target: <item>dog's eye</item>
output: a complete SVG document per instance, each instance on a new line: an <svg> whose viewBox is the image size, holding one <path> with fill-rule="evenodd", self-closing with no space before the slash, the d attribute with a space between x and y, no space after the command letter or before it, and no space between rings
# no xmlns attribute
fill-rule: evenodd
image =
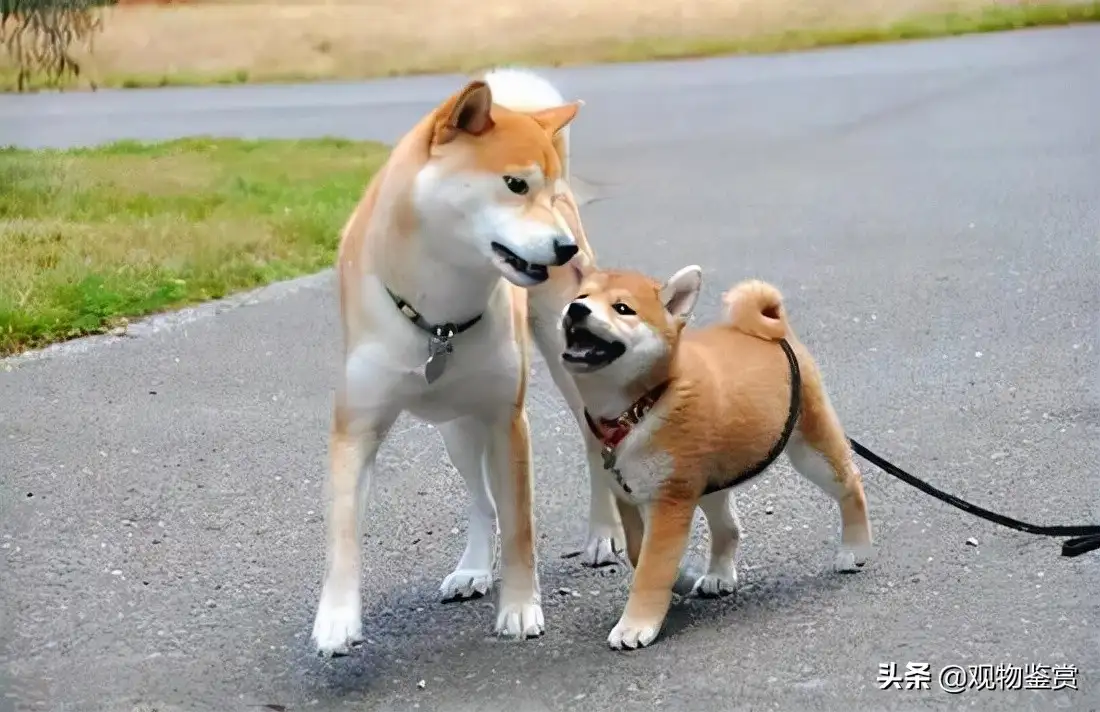
<svg viewBox="0 0 1100 712"><path fill-rule="evenodd" d="M575 301L586 299L589 296L586 294L582 294L575 297Z"/></svg>
<svg viewBox="0 0 1100 712"><path fill-rule="evenodd" d="M529 189L529 185L525 180L511 176L504 176L504 182L510 191L518 195L524 195L528 193Z"/></svg>
<svg viewBox="0 0 1100 712"><path fill-rule="evenodd" d="M613 305L613 309L618 313L622 315L632 315L636 314L635 310L634 310L623 302L618 302Z"/></svg>

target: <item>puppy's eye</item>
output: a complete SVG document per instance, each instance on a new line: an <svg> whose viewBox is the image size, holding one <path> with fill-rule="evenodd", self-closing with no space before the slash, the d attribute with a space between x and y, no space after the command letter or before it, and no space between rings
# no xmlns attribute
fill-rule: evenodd
<svg viewBox="0 0 1100 712"><path fill-rule="evenodd" d="M503 179L506 185L510 191L518 195L524 195L528 193L529 189L529 185L525 180L511 176L504 176Z"/></svg>
<svg viewBox="0 0 1100 712"><path fill-rule="evenodd" d="M613 309L618 313L622 315L632 315L636 314L635 310L634 310L623 302L618 302L613 305Z"/></svg>
<svg viewBox="0 0 1100 712"><path fill-rule="evenodd" d="M577 301L585 299L588 297L588 294L582 294L575 297L575 301Z"/></svg>

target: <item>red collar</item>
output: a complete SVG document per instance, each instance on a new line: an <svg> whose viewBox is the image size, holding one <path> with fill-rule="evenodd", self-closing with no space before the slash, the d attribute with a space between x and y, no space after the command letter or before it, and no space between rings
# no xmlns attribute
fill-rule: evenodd
<svg viewBox="0 0 1100 712"><path fill-rule="evenodd" d="M630 432L633 426L637 424L654 406L670 385L670 381L665 381L646 393L615 419L593 418L586 409L585 416L589 428L606 449L614 449Z"/></svg>

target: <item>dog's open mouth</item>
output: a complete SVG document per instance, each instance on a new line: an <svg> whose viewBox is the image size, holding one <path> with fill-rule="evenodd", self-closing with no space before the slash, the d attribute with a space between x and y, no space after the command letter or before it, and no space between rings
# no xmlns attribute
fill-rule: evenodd
<svg viewBox="0 0 1100 712"><path fill-rule="evenodd" d="M528 284L538 284L547 280L549 275L547 265L532 263L521 258L513 252L499 243L491 242L491 248L497 260L498 267L502 268L509 280L522 286L524 282Z"/></svg>
<svg viewBox="0 0 1100 712"><path fill-rule="evenodd" d="M627 347L622 342L606 340L598 336L582 326L571 326L565 331L566 349L561 356L566 363L583 365L591 367L604 366L614 361L625 353Z"/></svg>

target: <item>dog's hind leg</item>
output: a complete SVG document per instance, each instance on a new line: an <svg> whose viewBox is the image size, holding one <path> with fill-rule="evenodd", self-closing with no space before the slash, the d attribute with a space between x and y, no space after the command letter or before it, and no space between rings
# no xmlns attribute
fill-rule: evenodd
<svg viewBox="0 0 1100 712"><path fill-rule="evenodd" d="M591 433L585 419L583 402L571 377L561 364L561 354L564 348L564 341L558 333L560 313L532 299L532 331L536 345L548 367L553 381L569 407L580 430L581 437L585 446L590 493L587 543L581 557L581 564L595 567L619 563L618 555L624 551L624 536L614 496L603 472L602 446Z"/></svg>
<svg viewBox="0 0 1100 712"><path fill-rule="evenodd" d="M495 547L495 511L485 472L484 463L488 442L485 424L474 417L465 417L439 426L449 458L464 479L471 500L469 508L467 542L465 550L455 570L445 578L440 588L444 601L450 601L482 597L492 585Z"/></svg>
<svg viewBox="0 0 1100 712"><path fill-rule="evenodd" d="M707 573L696 581L692 592L701 597L718 597L733 593L737 587L736 556L741 540L742 529L733 494L733 488L705 495L698 503L705 515L710 532L711 546L710 560Z"/></svg>
<svg viewBox="0 0 1100 712"><path fill-rule="evenodd" d="M812 362L804 354L800 356L803 373L803 410L801 418L787 445L786 452L795 470L822 489L838 502L841 516L841 543L835 562L836 570L844 572L857 572L870 557L872 544L871 528L861 474L855 463L849 443Z"/></svg>
<svg viewBox="0 0 1100 712"><path fill-rule="evenodd" d="M396 418L397 412L357 413L339 403L334 411L330 440L327 564L322 591L311 635L319 653L327 656L348 653L352 645L362 640L361 603L361 518L378 449Z"/></svg>

